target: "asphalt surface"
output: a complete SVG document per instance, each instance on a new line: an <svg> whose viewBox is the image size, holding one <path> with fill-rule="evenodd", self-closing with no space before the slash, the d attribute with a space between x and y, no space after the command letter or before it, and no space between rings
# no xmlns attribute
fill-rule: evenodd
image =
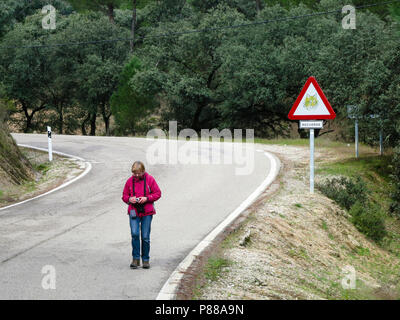
<svg viewBox="0 0 400 320"><path fill-rule="evenodd" d="M175 268L196 245L247 198L264 180L270 169L270 163L262 152L254 152L254 169L248 175L238 175L236 169L243 166L233 160L233 164L147 164L146 155L154 142L142 138L53 135L53 150L81 157L92 163L92 170L81 179L56 192L5 210L0 211L0 299L155 299L163 285ZM148 173L154 176L162 192L162 198L155 203L157 213L153 218L151 233L150 269L130 270L131 254L131 238L126 206L121 199L124 183L131 174L129 169L136 159L144 162ZM47 148L47 134L12 134L18 143ZM51 275L45 265L55 272L55 289L44 289ZM186 142L178 141L179 148ZM198 153L205 153L203 146Z"/></svg>

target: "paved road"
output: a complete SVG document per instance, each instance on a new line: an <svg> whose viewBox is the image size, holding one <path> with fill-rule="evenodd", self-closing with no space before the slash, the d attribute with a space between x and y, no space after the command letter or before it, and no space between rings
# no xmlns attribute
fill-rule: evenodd
<svg viewBox="0 0 400 320"><path fill-rule="evenodd" d="M121 200L123 186L130 173L131 164L137 159L146 162L146 153L153 142L142 138L112 137L96 137L53 135L53 150L59 151L84 158L92 163L92 170L83 178L56 192L0 212L0 299L155 299L162 286L176 267L197 244L259 186L269 172L270 164L263 153L254 152L255 169L248 175L236 175L234 169L241 166L233 164L169 164L149 165L145 168L157 181L162 191L162 198L155 203L157 213L153 219L151 239L151 269L129 270L131 257L130 232L126 206ZM47 135L28 134L13 134L17 142L43 148L47 148ZM56 273L56 290L42 288L42 268L47 265L53 266Z"/></svg>

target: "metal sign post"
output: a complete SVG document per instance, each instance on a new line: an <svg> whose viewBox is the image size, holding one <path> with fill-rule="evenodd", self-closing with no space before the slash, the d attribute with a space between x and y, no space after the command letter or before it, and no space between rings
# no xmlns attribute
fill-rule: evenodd
<svg viewBox="0 0 400 320"><path fill-rule="evenodd" d="M51 131L51 127L47 126L48 142L48 146L49 160L51 163L52 159L52 142Z"/></svg>
<svg viewBox="0 0 400 320"><path fill-rule="evenodd" d="M314 129L310 129L310 193L313 194L314 192Z"/></svg>
<svg viewBox="0 0 400 320"><path fill-rule="evenodd" d="M289 120L300 120L300 129L310 129L310 193L314 194L314 140L315 136L314 129L323 129L323 120L334 119L336 115L325 95L314 77L309 77L307 81L291 109L288 115ZM303 121L308 120L310 121Z"/></svg>
<svg viewBox="0 0 400 320"><path fill-rule="evenodd" d="M372 114L362 115L358 106L354 105L348 105L347 108L348 118L353 119L355 119L355 154L357 159L359 156L359 139L358 120L360 119L365 120L374 119L378 119L380 128L379 135L379 145L380 155L383 155L383 129L382 122L380 114Z"/></svg>
<svg viewBox="0 0 400 320"><path fill-rule="evenodd" d="M384 155L383 154L383 121L381 117L379 116L378 115L379 120L378 118L380 130L379 131L379 148L380 156Z"/></svg>
<svg viewBox="0 0 400 320"><path fill-rule="evenodd" d="M359 157L358 146L358 120L356 117L355 122L355 153L357 159Z"/></svg>
<svg viewBox="0 0 400 320"><path fill-rule="evenodd" d="M356 105L348 105L347 108L348 118L353 119L355 119L355 155L357 159L359 155L358 148L358 120L360 117L360 111L358 106Z"/></svg>
<svg viewBox="0 0 400 320"><path fill-rule="evenodd" d="M314 129L322 129L323 127L323 121L321 120L315 120L313 121L300 121L300 128L303 129L309 129L310 131L310 137L309 135L310 143L310 193L313 194L314 192L314 157L315 143L314 145L315 134Z"/></svg>

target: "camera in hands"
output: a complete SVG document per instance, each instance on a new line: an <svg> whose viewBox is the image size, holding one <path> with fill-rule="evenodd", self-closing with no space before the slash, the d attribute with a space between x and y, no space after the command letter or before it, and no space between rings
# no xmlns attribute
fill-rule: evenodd
<svg viewBox="0 0 400 320"><path fill-rule="evenodd" d="M137 213L145 213L144 204L139 203L137 202L141 199L137 198L136 197L136 202L132 205L137 209Z"/></svg>

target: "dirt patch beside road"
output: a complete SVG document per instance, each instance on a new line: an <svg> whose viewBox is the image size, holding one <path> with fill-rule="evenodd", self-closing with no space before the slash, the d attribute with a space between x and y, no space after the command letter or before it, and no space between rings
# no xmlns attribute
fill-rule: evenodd
<svg viewBox="0 0 400 320"><path fill-rule="evenodd" d="M309 151L307 147L299 147L268 145L256 145L262 149L274 153L279 157L282 163L280 176L269 189L249 208L243 213L243 217L215 243L213 248L209 248L190 269L181 284L177 299L381 299L395 299L399 297L399 283L400 259L395 255L383 249L360 233L348 219L349 214L332 201L319 193L309 194ZM321 149L316 151L316 169L319 164L350 157L350 153ZM355 289L349 289L353 285L350 278L355 280Z"/></svg>
<svg viewBox="0 0 400 320"><path fill-rule="evenodd" d="M4 207L39 195L49 191L73 179L85 170L85 162L82 161L53 154L53 162L48 162L48 153L30 148L20 147L21 151L30 162L35 170L35 176L34 181L27 182L19 185L4 182L0 186L0 207Z"/></svg>

